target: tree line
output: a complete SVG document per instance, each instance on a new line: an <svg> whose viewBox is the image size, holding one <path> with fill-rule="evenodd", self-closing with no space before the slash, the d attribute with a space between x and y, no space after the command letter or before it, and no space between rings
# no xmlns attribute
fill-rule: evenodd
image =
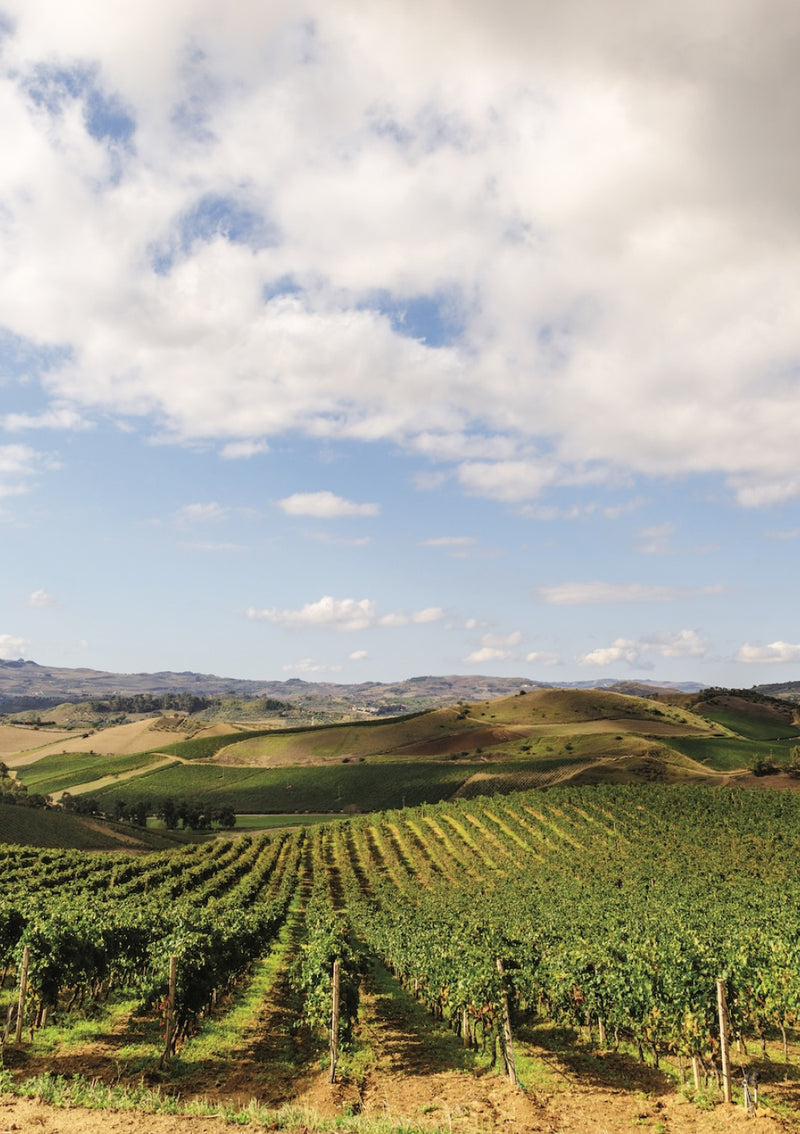
<svg viewBox="0 0 800 1134"><path fill-rule="evenodd" d="M215 828L230 830L236 826L236 815L233 807L228 804L213 805L203 800L180 797L166 797L156 801L144 798L127 803L116 799L111 813L105 812L97 798L83 795L74 796L66 791L60 801L65 810L80 815L100 816L142 827L146 827L148 818L152 816L164 822L168 830L180 829L199 831Z"/></svg>

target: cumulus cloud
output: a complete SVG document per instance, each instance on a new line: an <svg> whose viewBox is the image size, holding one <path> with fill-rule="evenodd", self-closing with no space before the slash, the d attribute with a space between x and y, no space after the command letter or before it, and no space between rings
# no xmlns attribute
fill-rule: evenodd
<svg viewBox="0 0 800 1134"><path fill-rule="evenodd" d="M424 624L439 621L443 616L443 610L438 607L427 608L408 614L401 611L379 614L376 603L372 600L336 599L331 596L323 596L319 601L307 603L298 610L272 608L268 609L248 608L246 615L250 620L271 622L285 628L315 627L343 632L351 632L381 627L388 628Z"/></svg>
<svg viewBox="0 0 800 1134"><path fill-rule="evenodd" d="M466 656L463 661L472 664L479 664L485 662L490 662L507 660L514 656L514 648L519 645L522 639L522 632L516 631L506 635L499 635L488 633L481 636L481 643L480 647Z"/></svg>
<svg viewBox="0 0 800 1134"><path fill-rule="evenodd" d="M15 659L23 655L24 650L27 644L23 638L8 634L0 634L0 658L7 660L10 659Z"/></svg>
<svg viewBox="0 0 800 1134"><path fill-rule="evenodd" d="M498 647L484 646L476 650L465 656L464 661L470 664L479 664L491 662L507 660L511 655L510 651Z"/></svg>
<svg viewBox="0 0 800 1134"><path fill-rule="evenodd" d="M662 632L636 639L617 638L610 646L597 648L579 658L578 663L583 666L599 666L603 667L623 662L629 666L648 669L653 668L653 658L696 658L705 656L707 648L707 642L694 630L685 629L678 632Z"/></svg>
<svg viewBox="0 0 800 1134"><path fill-rule="evenodd" d="M320 491L311 493L296 493L277 501L278 507L286 514L292 516L305 516L322 519L345 517L369 517L376 516L381 512L378 503L359 503L348 500L328 491Z"/></svg>
<svg viewBox="0 0 800 1134"><path fill-rule="evenodd" d="M50 606L56 602L53 596L43 589L36 589L28 596L28 605L35 608L40 608Z"/></svg>
<svg viewBox="0 0 800 1134"><path fill-rule="evenodd" d="M40 414L18 413L6 414L0 418L0 423L7 432L20 432L25 430L36 429L70 430L78 431L92 428L92 424L81 414L71 407L59 406L53 406Z"/></svg>
<svg viewBox="0 0 800 1134"><path fill-rule="evenodd" d="M617 584L597 581L585 583L571 582L538 587L536 592L541 601L549 605L571 606L582 605L603 605L649 603L670 603L698 597L719 595L725 592L721 584L692 588L667 585L633 583Z"/></svg>
<svg viewBox="0 0 800 1134"><path fill-rule="evenodd" d="M240 441L233 441L224 445L220 451L221 458L229 460L246 459L265 453L269 451L269 447L266 442L258 440L244 440Z"/></svg>
<svg viewBox="0 0 800 1134"><path fill-rule="evenodd" d="M794 644L782 641L776 641L766 645L754 645L746 642L740 647L735 656L735 661L748 664L795 663L800 662L800 644Z"/></svg>
<svg viewBox="0 0 800 1134"><path fill-rule="evenodd" d="M0 99L6 145L0 180L0 323L42 357L38 377L54 401L49 411L9 418L10 428L72 428L94 414L123 415L178 443L212 438L226 459L253 456L280 433L391 442L453 466L464 492L513 504L535 499L555 485L623 481L629 475L719 474L743 506L764 507L800 496L793 425L800 412L800 238L793 223L800 180L794 117L800 86L793 50L800 24L795 5L744 0L734 5L655 0L644 19L638 0L594 7L581 0L441 3L420 22L399 6L304 0L303 5L136 4L100 21L90 0L59 8L43 0L8 0ZM436 333L413 324L412 305L424 306Z"/></svg>
<svg viewBox="0 0 800 1134"><path fill-rule="evenodd" d="M348 660L354 661L358 661L365 660L369 656L367 650L362 649L351 652L348 656Z"/></svg>

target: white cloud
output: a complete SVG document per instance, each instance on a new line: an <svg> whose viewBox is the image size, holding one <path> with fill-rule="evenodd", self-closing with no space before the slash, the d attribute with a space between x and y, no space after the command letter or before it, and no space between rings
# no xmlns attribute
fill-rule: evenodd
<svg viewBox="0 0 800 1134"><path fill-rule="evenodd" d="M218 5L199 0L122 6L110 24L85 0L61 8L43 0L8 0L0 102L6 144L0 179L0 325L53 355L42 375L53 408L9 417L13 428L69 428L89 414L125 415L179 443L213 438L227 460L252 456L279 433L390 442L454 467L466 493L515 504L535 499L554 486L695 473L721 475L743 506L765 507L800 496L794 425L800 411L800 236L794 222L800 171L793 116L800 85L793 49L800 27L796 6L780 3L766 20L759 0L728 4L654 0L643 19L639 0L618 0L613 16L581 0L437 4L424 21L409 19L404 6L336 3ZM91 118L101 96L130 116L130 138L113 139ZM448 330L442 346L408 320L410 304L421 298L431 303ZM53 64L94 78L41 89Z"/></svg>
<svg viewBox="0 0 800 1134"><path fill-rule="evenodd" d="M444 610L440 607L428 607L415 612L411 616L411 621L416 624L426 624L440 621L444 615Z"/></svg>
<svg viewBox="0 0 800 1134"><path fill-rule="evenodd" d="M305 658L293 663L284 664L283 668L284 672L316 673L325 672L339 672L342 668L337 665L329 665L319 662L312 658Z"/></svg>
<svg viewBox="0 0 800 1134"><path fill-rule="evenodd" d="M47 592L43 589L37 589L30 594L28 600L28 605L35 608L40 608L50 606L55 603L55 599Z"/></svg>
<svg viewBox="0 0 800 1134"><path fill-rule="evenodd" d="M533 664L548 666L553 666L561 664L561 660L557 654L551 652L541 651L534 651L526 654L526 661Z"/></svg>
<svg viewBox="0 0 800 1134"><path fill-rule="evenodd" d="M483 646L467 655L463 660L468 663L475 664L507 660L511 657L511 652L498 647Z"/></svg>
<svg viewBox="0 0 800 1134"><path fill-rule="evenodd" d="M192 524L219 521L226 516L228 510L215 501L199 502L188 504L177 510L174 518L181 524Z"/></svg>
<svg viewBox="0 0 800 1134"><path fill-rule="evenodd" d="M220 452L221 457L228 460L247 459L265 453L269 451L269 447L266 442L258 440L243 440L230 442L224 445Z"/></svg>
<svg viewBox="0 0 800 1134"><path fill-rule="evenodd" d="M766 645L754 645L746 642L740 647L735 656L735 661L748 664L795 663L800 662L800 644L794 644L782 641L776 641Z"/></svg>
<svg viewBox="0 0 800 1134"><path fill-rule="evenodd" d="M480 648L472 652L464 658L465 662L476 664L495 661L507 660L514 656L514 647L518 646L523 638L521 632L517 631L504 635L489 633L482 635Z"/></svg>
<svg viewBox="0 0 800 1134"><path fill-rule="evenodd" d="M0 634L0 658L6 659L15 659L23 655L24 650L27 644L23 638L7 634Z"/></svg>
<svg viewBox="0 0 800 1134"><path fill-rule="evenodd" d="M358 661L365 660L369 656L367 650L362 649L351 652L348 656L348 660L354 661Z"/></svg>
<svg viewBox="0 0 800 1134"><path fill-rule="evenodd" d="M24 494L29 489L31 479L43 471L50 471L59 468L59 462L52 455L43 453L23 444L11 444L9 445L0 445L0 497Z"/></svg>
<svg viewBox="0 0 800 1134"><path fill-rule="evenodd" d="M379 627L390 628L437 621L444 616L441 608L426 608L409 615L401 611L380 615L373 600L336 599L331 596L323 596L320 600L306 604L298 610L259 609L251 607L245 612L248 619L259 621L268 621L285 628L315 627L345 632L351 632Z"/></svg>
<svg viewBox="0 0 800 1134"><path fill-rule="evenodd" d="M338 496L329 491L320 491L312 493L297 493L277 501L278 506L285 514L295 516L306 516L323 519L343 517L367 517L376 516L381 512L378 503L357 503Z"/></svg>
<svg viewBox="0 0 800 1134"><path fill-rule="evenodd" d="M77 411L69 407L61 406L54 406L44 412L39 414L15 413L7 414L0 418L0 423L7 432L18 432L31 429L49 429L71 431L78 431L92 428L92 424L82 415Z"/></svg>
<svg viewBox="0 0 800 1134"><path fill-rule="evenodd" d="M705 656L707 648L707 642L694 630L685 629L678 632L662 632L636 639L617 638L610 646L597 648L579 658L577 663L583 666L607 666L623 662L632 667L653 669L653 657L670 658L696 658Z"/></svg>
<svg viewBox="0 0 800 1134"><path fill-rule="evenodd" d="M554 461L540 462L532 460L517 460L496 462L476 461L463 462L458 468L459 480L468 493L508 502L518 502L538 496L547 487L559 483L559 471Z"/></svg>
<svg viewBox="0 0 800 1134"><path fill-rule="evenodd" d="M579 605L600 605L677 602L698 597L719 595L725 592L721 584L692 588L667 585L633 583L627 584L616 584L597 581L586 583L573 582L540 586L535 590L541 600L548 605L574 606Z"/></svg>

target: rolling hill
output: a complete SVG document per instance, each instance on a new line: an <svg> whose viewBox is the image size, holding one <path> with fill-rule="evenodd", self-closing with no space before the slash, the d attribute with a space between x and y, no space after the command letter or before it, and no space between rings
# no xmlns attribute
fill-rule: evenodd
<svg viewBox="0 0 800 1134"><path fill-rule="evenodd" d="M48 744L46 732L6 725L0 734L6 764L31 793L91 797L105 814L148 800L154 812L162 799L198 800L205 807L230 806L239 814L358 813L569 783L755 783L753 772L786 769L800 740L793 706L745 691L663 692L645 697L598 689L540 688L497 699L469 701L400 717L299 728L249 728L221 722L212 725L176 715L135 721ZM38 746L10 755L15 731L28 746L34 739ZM795 786L786 776L770 780L770 785Z"/></svg>

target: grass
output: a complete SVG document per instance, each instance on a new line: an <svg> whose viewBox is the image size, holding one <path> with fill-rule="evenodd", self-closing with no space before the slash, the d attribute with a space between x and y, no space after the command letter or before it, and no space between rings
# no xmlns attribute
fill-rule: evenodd
<svg viewBox="0 0 800 1134"><path fill-rule="evenodd" d="M676 737L664 738L664 743L708 767L718 771L735 771L750 768L755 760L760 757L784 765L788 763L791 749L796 744L796 737L782 740L761 741L725 736L711 738L699 737Z"/></svg>
<svg viewBox="0 0 800 1134"><path fill-rule="evenodd" d="M90 753L62 753L45 756L29 765L17 769L17 776L31 793L48 794L69 789L108 775L119 775L146 768L159 760L158 755L147 753L114 757L97 755Z"/></svg>
<svg viewBox="0 0 800 1134"><path fill-rule="evenodd" d="M83 1045L98 1041L107 1035L119 1021L135 1010L139 1003L138 999L122 994L112 994L104 1004L93 1003L89 1013L74 1010L65 1018L63 1023L52 1023L34 1031L32 1040L26 1048L34 1055L49 1055L61 1048Z"/></svg>
<svg viewBox="0 0 800 1134"><path fill-rule="evenodd" d="M780 738L791 738L796 741L800 733L798 727L778 719L765 719L734 712L714 706L706 706L703 711L703 716L749 740L774 740Z"/></svg>
<svg viewBox="0 0 800 1134"><path fill-rule="evenodd" d="M62 1076L46 1072L15 1085L8 1070L0 1070L0 1092L37 1099L52 1106L63 1108L74 1107L119 1111L136 1111L142 1113L218 1118L229 1124L242 1126L253 1125L272 1130L298 1131L304 1130L311 1134L445 1134L445 1128L436 1129L406 1121L397 1122L391 1119L370 1119L348 1115L325 1119L307 1108L287 1105L277 1110L267 1109L254 1100L244 1107L203 1102L187 1102L156 1087L108 1085L82 1076Z"/></svg>
<svg viewBox="0 0 800 1134"><path fill-rule="evenodd" d="M0 842L46 848L89 850L122 850L141 849L156 850L173 848L182 840L181 833L166 833L144 831L140 828L116 827L106 824L101 828L97 823L66 812L0 804Z"/></svg>
<svg viewBox="0 0 800 1134"><path fill-rule="evenodd" d="M270 814L238 814L236 820L236 830L258 831L303 826L313 826L331 821L331 813L304 813Z"/></svg>
<svg viewBox="0 0 800 1134"><path fill-rule="evenodd" d="M221 750L239 741L267 735L270 730L238 730L219 736L198 737L159 746L154 752L177 756L185 760L210 760Z"/></svg>
<svg viewBox="0 0 800 1134"><path fill-rule="evenodd" d="M155 771L98 791L97 797L105 808L111 809L116 799L129 803L145 797L155 800L166 796L211 798L215 803L232 805L237 812L276 813L370 811L417 805L449 798L474 774L487 768L484 763L424 762L417 760L326 766L295 766L271 769L213 765L177 765ZM519 763L514 763L508 769L519 769Z"/></svg>

